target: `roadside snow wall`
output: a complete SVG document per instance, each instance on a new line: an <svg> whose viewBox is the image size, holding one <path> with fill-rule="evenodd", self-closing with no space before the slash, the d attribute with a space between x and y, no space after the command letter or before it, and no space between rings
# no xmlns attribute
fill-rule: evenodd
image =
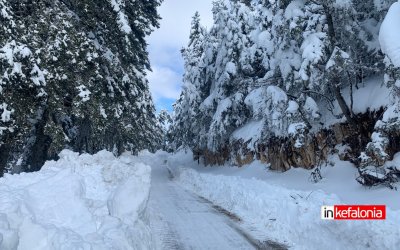
<svg viewBox="0 0 400 250"><path fill-rule="evenodd" d="M47 162L39 172L29 173L22 173L18 175L6 175L0 179L0 249L39 250L76 249L152 249L150 231L142 219L144 210L149 194L151 168L145 164L132 162L133 157L126 155L116 159L111 152L102 151L93 156L85 154L80 155L64 149L60 154L60 160Z"/></svg>
<svg viewBox="0 0 400 250"><path fill-rule="evenodd" d="M268 237L270 240L288 245L292 249L300 250L321 249L398 249L400 244L400 230L399 226L400 220L397 211L387 209L387 219L383 221L339 221L321 220L320 211L322 205L343 204L336 195L330 195L321 190L310 192L291 189L254 179L247 179L236 176L227 176L201 173L189 168L174 169L174 173L177 177L178 182L186 189L208 200L214 204L238 216L242 221L241 226L245 228L256 238L262 242Z"/></svg>

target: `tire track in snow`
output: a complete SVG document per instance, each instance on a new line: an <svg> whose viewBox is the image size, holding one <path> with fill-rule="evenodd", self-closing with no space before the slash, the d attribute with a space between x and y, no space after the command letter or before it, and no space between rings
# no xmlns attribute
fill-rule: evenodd
<svg viewBox="0 0 400 250"><path fill-rule="evenodd" d="M167 167L153 164L152 181L150 196L148 206L148 211L150 226L155 240L159 249L230 249L257 249L257 247L235 228L230 225L230 220L222 213L210 204L201 199L197 196L183 189L173 181L173 175L167 171Z"/></svg>
<svg viewBox="0 0 400 250"><path fill-rule="evenodd" d="M229 220L227 223L233 228L241 235L245 238L253 245L255 249L262 250L284 250L288 249L288 247L280 243L269 240L261 241L253 237L241 227L238 223L239 223L243 222L241 218L235 214L219 206L214 204L210 201L202 196L198 196L200 200L211 205L216 211L218 213L222 214L228 218Z"/></svg>

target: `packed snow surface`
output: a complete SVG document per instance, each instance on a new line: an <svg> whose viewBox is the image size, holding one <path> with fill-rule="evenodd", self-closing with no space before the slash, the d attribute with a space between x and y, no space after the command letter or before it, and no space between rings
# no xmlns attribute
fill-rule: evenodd
<svg viewBox="0 0 400 250"><path fill-rule="evenodd" d="M207 199L242 219L242 226L255 238L261 242L271 240L288 246L292 249L397 249L400 244L399 192L384 187L371 189L366 189L355 181L357 169L350 163L341 161L334 155L330 160L333 166L329 165L323 167L321 171L323 178L320 182L314 183L309 180L311 171L300 169L293 169L284 173L277 173L268 170L267 166L257 161L249 165L240 168L227 166L221 167L205 167L191 160L191 155L182 152L168 158L169 167L182 187ZM328 221L320 219L320 210L322 205L341 205L344 204L354 205L363 204L387 205L387 218L383 221ZM392 164L400 163L400 157L398 154Z"/></svg>
<svg viewBox="0 0 400 250"><path fill-rule="evenodd" d="M211 203L191 192L188 192L177 183L168 168L167 160L170 155L161 151L158 155L147 153L143 153L139 156L140 160L146 162L152 166L152 181L148 209L149 221L155 244L157 249L191 249L195 250L212 249L231 250L250 249L254 249L254 244L245 237L236 223L223 213L214 208Z"/></svg>
<svg viewBox="0 0 400 250"><path fill-rule="evenodd" d="M150 185L150 167L142 163L133 163L131 155L122 156L117 159L110 152L102 151L92 156L84 154L80 155L64 149L60 154L60 160L47 162L41 171L33 173L23 173L19 175L7 175L0 179L0 249L36 250L75 249L148 249L152 247L149 229L141 219L148 197Z"/></svg>
<svg viewBox="0 0 400 250"><path fill-rule="evenodd" d="M47 162L41 171L34 173L23 173L19 175L7 175L0 179L0 249L34 250L39 249L191 249L253 249L263 247L274 249L398 249L400 242L399 192L383 187L365 189L354 180L357 171L353 165L339 160L335 155L328 160L332 163L321 168L322 181L314 183L309 180L310 171L302 169L292 169L284 173L278 173L268 170L268 166L256 161L240 168L227 166L221 167L206 167L193 161L191 153L179 152L175 154L142 152L136 157L127 154L117 158L105 150L93 156L63 150L58 161ZM320 206L341 204L382 204L387 206L386 221L325 221L320 218ZM400 163L400 153L386 165L397 167Z"/></svg>

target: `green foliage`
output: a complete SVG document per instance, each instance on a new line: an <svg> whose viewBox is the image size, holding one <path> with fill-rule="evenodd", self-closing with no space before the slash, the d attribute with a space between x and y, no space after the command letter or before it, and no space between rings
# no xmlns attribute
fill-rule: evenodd
<svg viewBox="0 0 400 250"><path fill-rule="evenodd" d="M80 1L76 0L64 1L8 1L0 0L0 18L2 22L0 29L0 102L0 115L6 110L11 112L9 117L0 121L0 147L1 155L0 168L6 168L11 172L38 170L46 159L53 158L64 148L70 148L80 152L92 153L104 149L111 150L118 154L125 150L136 152L142 149L156 150L160 140L156 135L158 130L154 107L148 88L145 70L150 69L145 38L158 24L159 17L156 10L162 1Z"/></svg>
<svg viewBox="0 0 400 250"><path fill-rule="evenodd" d="M388 8L390 0L384 0L379 7L373 5L378 1L370 0L366 2L357 0L340 1L318 0L309 1L295 0L280 0L274 1L264 0L242 1L238 0L224 1L220 0L213 3L214 24L207 33L200 26L198 13L193 18L189 44L183 51L185 66L183 91L174 108L172 135L174 148L189 147L195 151L199 149L217 152L231 143L233 133L243 126L253 121L260 125L260 135L254 140L265 141L274 136L287 136L292 125L301 124L314 131L321 127L321 115L318 109L331 110L334 102L338 101L343 114L347 120L354 120L351 105L346 104L341 93L341 89L361 85L365 78L377 74L384 74L383 56L380 52L378 33L384 10Z"/></svg>

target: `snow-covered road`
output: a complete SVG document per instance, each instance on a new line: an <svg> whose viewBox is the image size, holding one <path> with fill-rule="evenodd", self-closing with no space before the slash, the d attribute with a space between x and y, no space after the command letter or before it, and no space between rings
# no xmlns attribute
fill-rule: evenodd
<svg viewBox="0 0 400 250"><path fill-rule="evenodd" d="M165 165L159 165L152 168L152 181L148 209L150 225L158 249L255 249L254 243L243 234L233 219L214 208L210 203L183 189L173 181L173 179Z"/></svg>
<svg viewBox="0 0 400 250"><path fill-rule="evenodd" d="M333 173L324 172L325 180L304 190L287 187L283 184L297 181L300 187L307 184L307 175L301 176L302 172L293 170L298 177L278 182L278 176L273 177L265 168L261 163L240 168L233 168L228 166L216 168L205 167L194 161L191 153L182 152L174 154L159 151L155 154L144 152L137 157L137 162L143 162L152 167L150 197L146 211L153 242L157 249L292 249L300 250L309 249L398 249L400 237L398 211L387 208L387 219L383 221L332 221L320 220L320 207L329 204L346 204L334 193L327 193L323 189L332 182L336 185L350 176L348 166L338 160ZM359 190L348 180L348 191L363 195L365 190ZM393 197L394 193L389 190L381 190L382 194ZM263 174L272 176L268 180L262 180ZM333 171L333 167L327 167L323 171ZM373 203L375 197L373 193L369 199Z"/></svg>

